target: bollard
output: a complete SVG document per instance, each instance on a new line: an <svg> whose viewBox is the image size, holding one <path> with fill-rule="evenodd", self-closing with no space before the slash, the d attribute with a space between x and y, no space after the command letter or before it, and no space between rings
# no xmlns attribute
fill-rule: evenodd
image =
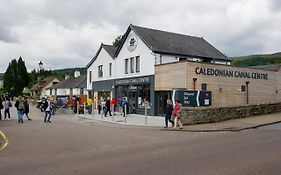
<svg viewBox="0 0 281 175"><path fill-rule="evenodd" d="M84 103L84 110L83 108L84 111L83 112L85 116L86 110L86 103Z"/></svg>
<svg viewBox="0 0 281 175"><path fill-rule="evenodd" d="M77 107L76 105L77 110L77 114L79 114L79 103L77 101Z"/></svg>
<svg viewBox="0 0 281 175"><path fill-rule="evenodd" d="M91 107L92 109L92 116L94 119L94 103L93 102Z"/></svg>
<svg viewBox="0 0 281 175"><path fill-rule="evenodd" d="M145 105L145 124L147 127L148 122L147 109L147 105Z"/></svg>
<svg viewBox="0 0 281 175"><path fill-rule="evenodd" d="M125 112L124 110L125 114L125 123L127 123L127 105L125 103Z"/></svg>
<svg viewBox="0 0 281 175"><path fill-rule="evenodd" d="M104 113L104 107L102 103L101 105L101 119L103 119Z"/></svg>

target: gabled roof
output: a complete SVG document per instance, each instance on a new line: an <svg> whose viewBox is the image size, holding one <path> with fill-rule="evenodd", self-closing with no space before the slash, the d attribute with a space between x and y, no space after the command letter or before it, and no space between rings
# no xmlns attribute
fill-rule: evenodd
<svg viewBox="0 0 281 175"><path fill-rule="evenodd" d="M178 55L195 57L202 58L208 58L210 59L215 58L217 59L231 61L231 59L226 57L225 55L218 50L205 40L203 38L174 33L163 31L147 28L136 26L131 24L128 28L124 36L121 44L115 54L115 58L118 55L125 41L131 30L133 30L139 37L152 51L156 53L173 54Z"/></svg>
<svg viewBox="0 0 281 175"><path fill-rule="evenodd" d="M86 88L87 75L82 75L76 78L74 77L69 78L64 80L59 83L58 83L53 86L49 88L51 89L65 89L82 88Z"/></svg>
<svg viewBox="0 0 281 175"><path fill-rule="evenodd" d="M59 79L57 77L53 76L49 77L47 77L40 81L35 84L30 90L31 91L35 91L40 90L40 89L45 87L46 86L55 79ZM40 82L40 86L39 84Z"/></svg>
<svg viewBox="0 0 281 175"><path fill-rule="evenodd" d="M104 48L107 53L108 53L113 60L114 56L114 55L117 49L118 48L112 45L106 45L102 43L101 44L97 52L90 62L87 64L86 69L88 69L97 58L102 48Z"/></svg>
<svg viewBox="0 0 281 175"><path fill-rule="evenodd" d="M279 71L281 67L281 64L272 64L268 65L264 65L256 66L251 66L250 68L263 70L274 71Z"/></svg>

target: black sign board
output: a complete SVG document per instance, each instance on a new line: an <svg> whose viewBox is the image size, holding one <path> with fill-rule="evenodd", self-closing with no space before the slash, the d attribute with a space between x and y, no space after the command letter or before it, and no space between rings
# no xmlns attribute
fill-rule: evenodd
<svg viewBox="0 0 281 175"><path fill-rule="evenodd" d="M211 106L212 102L211 93L211 91L198 91L180 90L174 90L173 93L173 99L175 100L179 99L183 107L184 106L190 106L188 107L195 106Z"/></svg>

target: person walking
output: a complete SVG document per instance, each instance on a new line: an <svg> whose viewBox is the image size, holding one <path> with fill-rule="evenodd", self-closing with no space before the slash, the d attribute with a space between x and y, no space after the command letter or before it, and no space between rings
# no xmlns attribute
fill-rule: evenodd
<svg viewBox="0 0 281 175"><path fill-rule="evenodd" d="M108 97L105 103L105 112L104 116L107 117L107 113L109 112L109 115L112 116L110 108L111 101L110 103L110 97Z"/></svg>
<svg viewBox="0 0 281 175"><path fill-rule="evenodd" d="M6 97L6 99L4 103L4 118L5 120L9 120L10 118L10 107L12 107L12 104L9 98L10 97Z"/></svg>
<svg viewBox="0 0 281 175"><path fill-rule="evenodd" d="M24 113L29 121L33 120L29 117L29 104L27 98L28 97L24 97L24 102L23 100L24 104Z"/></svg>
<svg viewBox="0 0 281 175"><path fill-rule="evenodd" d="M51 110L52 106L51 105L50 99L48 96L47 100L44 101L43 108L45 112L44 122L50 122L51 124L50 118L51 120Z"/></svg>
<svg viewBox="0 0 281 175"><path fill-rule="evenodd" d="M172 128L174 125L174 121L171 120L172 113L173 111L173 107L172 103L170 99L167 99L167 102L165 114L165 127L163 128L168 128L168 120L171 124L172 122Z"/></svg>
<svg viewBox="0 0 281 175"><path fill-rule="evenodd" d="M23 123L23 118L24 108L25 108L23 99L20 95L19 98L16 100L15 104L16 110L17 108L18 118L18 123Z"/></svg>
<svg viewBox="0 0 281 175"><path fill-rule="evenodd" d="M175 130L177 126L177 123L179 123L180 127L180 129L183 129L183 126L180 120L181 115L180 111L181 113L182 104L181 106L180 100L176 100L173 112L172 113L172 114L174 118L174 125L173 129Z"/></svg>
<svg viewBox="0 0 281 175"><path fill-rule="evenodd" d="M87 107L89 115L90 114L92 114L92 103L93 105L92 100L91 98L88 98L87 103Z"/></svg>
<svg viewBox="0 0 281 175"><path fill-rule="evenodd" d="M0 95L0 120L2 120L2 109L4 109L2 98Z"/></svg>
<svg viewBox="0 0 281 175"><path fill-rule="evenodd" d="M113 111L113 115L117 115L115 113L116 104L116 102L115 98L112 98L111 103L112 109Z"/></svg>
<svg viewBox="0 0 281 175"><path fill-rule="evenodd" d="M122 101L123 117L125 117L125 112L127 116L128 112L128 102L125 96Z"/></svg>

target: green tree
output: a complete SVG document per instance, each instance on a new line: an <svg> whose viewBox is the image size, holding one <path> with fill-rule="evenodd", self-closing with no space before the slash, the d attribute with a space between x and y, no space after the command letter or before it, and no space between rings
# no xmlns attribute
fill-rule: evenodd
<svg viewBox="0 0 281 175"><path fill-rule="evenodd" d="M3 78L4 82L4 88L9 92L16 96L21 94L24 87L28 86L29 82L29 78L25 64L25 63L20 56L18 61L15 59L10 62L8 67L5 73Z"/></svg>
<svg viewBox="0 0 281 175"><path fill-rule="evenodd" d="M116 37L112 44L114 45L112 46L119 47L121 45L123 37L124 36L120 35Z"/></svg>

